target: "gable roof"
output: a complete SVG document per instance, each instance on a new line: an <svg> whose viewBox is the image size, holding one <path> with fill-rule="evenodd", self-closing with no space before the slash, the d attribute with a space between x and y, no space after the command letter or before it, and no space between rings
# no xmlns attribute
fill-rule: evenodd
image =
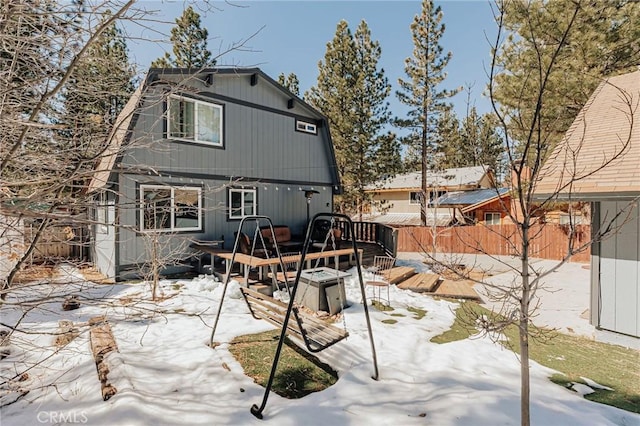
<svg viewBox="0 0 640 426"><path fill-rule="evenodd" d="M587 199L600 199L613 196L640 194L640 70L606 79L597 87L543 167L536 185L535 191L538 198L559 193L560 198Z"/></svg>
<svg viewBox="0 0 640 426"><path fill-rule="evenodd" d="M420 213L386 213L384 214L363 216L363 220L391 226L422 226L421 217ZM426 226L433 226L435 221L435 226L448 226L452 225L457 217L462 217L462 213L456 213L457 209L449 208L426 208Z"/></svg>
<svg viewBox="0 0 640 426"><path fill-rule="evenodd" d="M325 137L327 151L333 165L330 169L332 176L334 192L339 194L341 190L341 183L337 168L334 148L329 130L328 119L320 112L263 72L258 68L217 67L217 68L196 69L176 68L151 68L141 83L117 117L107 141L107 149L100 159L89 184L85 191L89 193L104 188L108 183L110 174L122 153L122 146L127 143L136 121L145 92L149 86L159 79L161 75L176 76L173 81L182 84L188 79L197 78L210 84L212 78L217 77L245 75L251 75L251 85L256 85L261 78L281 93L286 101L287 109L291 109L295 105L301 107L306 115L323 123L317 128Z"/></svg>
<svg viewBox="0 0 640 426"><path fill-rule="evenodd" d="M505 194L509 192L509 188L500 188L496 189L492 188L485 188L469 191L462 191L448 192L444 194L435 201L430 204L432 205L458 207L469 206L474 206L479 204L483 205L487 203L498 199Z"/></svg>
<svg viewBox="0 0 640 426"><path fill-rule="evenodd" d="M141 84L135 91L129 99L116 119L107 141L107 146L98 163L95 169L86 191L88 194L104 187L108 184L109 177L120 151L120 148L124 143L131 129L134 117L142 96L143 84Z"/></svg>
<svg viewBox="0 0 640 426"><path fill-rule="evenodd" d="M474 186L479 185L481 181L489 172L488 166L472 166L474 167L451 168L440 171L427 173L427 187L433 187L446 188L462 186ZM374 186L367 187L367 191L378 191L405 189L408 190L421 188L422 176L421 172L412 172L407 174L397 175L392 178L380 181Z"/></svg>

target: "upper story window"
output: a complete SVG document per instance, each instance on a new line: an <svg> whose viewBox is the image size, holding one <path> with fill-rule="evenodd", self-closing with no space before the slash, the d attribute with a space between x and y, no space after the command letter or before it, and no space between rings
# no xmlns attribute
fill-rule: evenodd
<svg viewBox="0 0 640 426"><path fill-rule="evenodd" d="M256 190L252 189L233 189L229 189L229 219L241 219L246 216L255 215L257 210L256 197Z"/></svg>
<svg viewBox="0 0 640 426"><path fill-rule="evenodd" d="M422 194L422 192L418 191L411 191L410 194L410 204L421 204Z"/></svg>
<svg viewBox="0 0 640 426"><path fill-rule="evenodd" d="M501 214L497 212L486 212L484 215L484 220L486 225L500 225L501 221Z"/></svg>
<svg viewBox="0 0 640 426"><path fill-rule="evenodd" d="M141 231L164 231L168 232L189 231L198 231L202 229L201 188L189 187L173 187L161 185L140 185L140 217Z"/></svg>
<svg viewBox="0 0 640 426"><path fill-rule="evenodd" d="M203 143L211 144L215 146L223 146L223 109L222 105L214 104L187 98L175 96L170 96L168 100L168 138Z"/></svg>
<svg viewBox="0 0 640 426"><path fill-rule="evenodd" d="M316 124L303 121L299 120L296 120L296 130L299 131L309 133L316 135L317 135L317 126Z"/></svg>

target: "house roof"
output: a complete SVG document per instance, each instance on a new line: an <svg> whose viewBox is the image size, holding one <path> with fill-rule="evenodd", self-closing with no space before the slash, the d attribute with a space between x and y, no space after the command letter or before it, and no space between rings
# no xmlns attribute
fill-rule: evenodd
<svg viewBox="0 0 640 426"><path fill-rule="evenodd" d="M143 87L142 83L135 91L129 99L116 119L109 137L106 150L101 157L95 170L91 180L87 188L87 193L90 193L106 186L111 172L114 166L120 150L131 128L132 121L141 99Z"/></svg>
<svg viewBox="0 0 640 426"><path fill-rule="evenodd" d="M363 217L363 220L391 226L422 226L420 213L385 213L387 214L375 215L370 215ZM456 209L450 208L442 208L434 209L428 208L426 216L426 226L433 226L435 221L435 226L447 226L451 225L455 217L462 217L462 214L456 214Z"/></svg>
<svg viewBox="0 0 640 426"><path fill-rule="evenodd" d="M335 152L331 137L327 118L320 112L263 72L258 68L217 67L197 70L182 68L151 68L141 84L133 94L117 118L108 139L107 148L97 165L91 180L86 190L89 193L105 187L108 183L110 174L118 160L118 156L122 154L122 146L126 143L135 123L144 94L148 86L158 79L160 75L181 76L185 79L198 78L208 82L211 77L235 76L240 75L251 75L251 85L257 84L261 78L281 92L290 105L296 104L303 109L305 114L323 123L318 129L326 136L326 148L334 166L330 167L333 176L334 188L339 188L335 193L341 193L340 177L335 166Z"/></svg>
<svg viewBox="0 0 640 426"><path fill-rule="evenodd" d="M543 167L536 185L535 191L538 198L557 194L563 199L570 195L574 199L593 199L640 194L640 70L606 79L597 87Z"/></svg>
<svg viewBox="0 0 640 426"><path fill-rule="evenodd" d="M509 188L500 188L496 189L492 188L484 188L470 191L462 191L448 192L444 194L435 201L430 204L432 205L445 206L453 206L457 207L468 206L479 204L484 204L490 201L496 200L501 196L509 192Z"/></svg>
<svg viewBox="0 0 640 426"><path fill-rule="evenodd" d="M477 186L489 171L488 166L472 166L474 167L454 168L446 169L442 171L432 172L427 173L427 186L445 188L464 186ZM417 189L421 188L422 176L422 172L412 172L406 174L396 175L395 177L383 180L378 182L374 185L367 187L367 190L379 192L379 191L403 189Z"/></svg>

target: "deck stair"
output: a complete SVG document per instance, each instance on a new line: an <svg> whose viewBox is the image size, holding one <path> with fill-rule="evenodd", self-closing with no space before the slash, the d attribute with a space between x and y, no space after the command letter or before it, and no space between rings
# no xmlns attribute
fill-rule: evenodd
<svg viewBox="0 0 640 426"><path fill-rule="evenodd" d="M397 284L402 282L415 275L416 273L415 268L406 266L396 266L391 269L389 275L389 280L391 284Z"/></svg>
<svg viewBox="0 0 640 426"><path fill-rule="evenodd" d="M427 273L416 273L414 268L408 267L394 267L391 271L391 283L396 284L399 289L407 290L433 296L461 299L482 300L473 287L473 282L468 280L458 280L442 279L439 274Z"/></svg>
<svg viewBox="0 0 640 426"><path fill-rule="evenodd" d="M433 292L438 284L440 280L440 276L436 274L428 273L418 273L401 282L397 285L399 289L410 290L416 292Z"/></svg>
<svg viewBox="0 0 640 426"><path fill-rule="evenodd" d="M468 280L456 280L458 281L444 279L437 287L433 293L427 293L435 296L451 298L462 299L481 300L481 299L473 287L473 282Z"/></svg>

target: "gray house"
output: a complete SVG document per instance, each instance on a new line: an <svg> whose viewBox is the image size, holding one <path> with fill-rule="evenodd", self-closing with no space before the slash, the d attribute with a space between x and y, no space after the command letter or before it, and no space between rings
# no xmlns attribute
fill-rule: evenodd
<svg viewBox="0 0 640 426"><path fill-rule="evenodd" d="M605 79L596 89L546 163L536 187L536 193L539 198L548 197L576 201L589 201L592 205L592 230L593 236L591 264L591 296L590 321L598 329L600 338L631 346L640 348L640 218L638 205L640 192L640 71ZM598 238L599 233L611 229L606 238Z"/></svg>
<svg viewBox="0 0 640 426"><path fill-rule="evenodd" d="M193 240L223 240L226 247L231 248L239 222L244 216L257 214L271 217L275 225L288 225L292 234L304 234L308 215L333 210L333 195L341 190L327 118L258 69L216 68L196 71L183 69L152 69L117 118L105 153L87 190L97 197L93 245L95 265L107 276L118 279L127 271L134 271L150 259L150 243L172 257L187 256L194 251L187 246Z"/></svg>

